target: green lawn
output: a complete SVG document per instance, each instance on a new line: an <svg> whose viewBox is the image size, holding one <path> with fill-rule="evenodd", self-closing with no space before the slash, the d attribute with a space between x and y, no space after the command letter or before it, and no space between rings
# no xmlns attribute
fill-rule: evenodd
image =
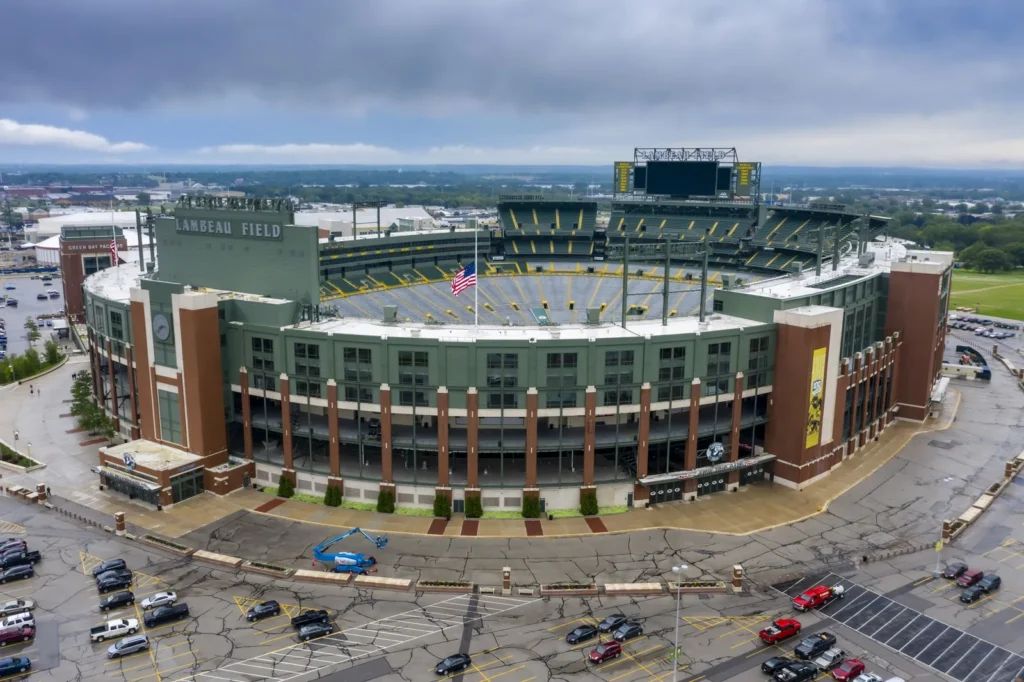
<svg viewBox="0 0 1024 682"><path fill-rule="evenodd" d="M982 315L1007 318L1024 321L1024 271L1016 271L1012 273L984 274L973 271L955 270L952 283L952 293L950 301L950 308L963 307L977 308L978 313Z"/></svg>

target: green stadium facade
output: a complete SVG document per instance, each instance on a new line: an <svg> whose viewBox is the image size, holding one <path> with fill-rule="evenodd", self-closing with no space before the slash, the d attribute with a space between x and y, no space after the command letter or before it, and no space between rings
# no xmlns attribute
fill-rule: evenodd
<svg viewBox="0 0 1024 682"><path fill-rule="evenodd" d="M484 510L519 510L527 498L538 497L546 509L578 508L582 492L595 491L600 507L659 503L771 482L801 488L824 476L898 418L925 420L942 355L952 259L950 254L864 244L886 221L853 215L837 207L766 207L678 202L615 202L608 227L598 226L595 202L551 202L522 195L501 200L501 229L448 229L321 240L316 228L295 226L293 212L282 203L197 201L155 221L158 262L142 272L122 265L84 279L84 309L95 399L115 418L124 442L100 451L101 482L143 501L167 506L203 491L224 494L246 485L273 486L287 476L302 493L320 495L336 484L349 502L373 503L383 490L393 493L398 506L430 507L436 495L449 497L458 512L469 497L480 497ZM613 324L503 325L405 321L387 304L381 317L337 315L329 302L376 293L398 307L424 283L448 281L479 243L482 291L500 274L526 273L533 261L575 260L591 267L628 236L631 243L708 239L713 263L762 278L753 283L715 289L707 315ZM822 229L844 255L817 275L812 270Z"/></svg>

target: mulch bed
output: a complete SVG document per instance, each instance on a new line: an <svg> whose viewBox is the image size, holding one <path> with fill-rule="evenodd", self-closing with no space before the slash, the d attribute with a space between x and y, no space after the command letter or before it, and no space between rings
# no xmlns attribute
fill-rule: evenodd
<svg viewBox="0 0 1024 682"><path fill-rule="evenodd" d="M87 430L83 428L75 428L66 431L67 434L71 434L84 432Z"/></svg>
<svg viewBox="0 0 1024 682"><path fill-rule="evenodd" d="M608 529L600 518L594 517L585 517L585 520L590 529L594 533L607 533Z"/></svg>
<svg viewBox="0 0 1024 682"><path fill-rule="evenodd" d="M479 520L473 519L468 519L463 522L460 535L465 536L473 537L477 536L479 524Z"/></svg>
<svg viewBox="0 0 1024 682"><path fill-rule="evenodd" d="M527 536L532 537L543 536L543 530L540 520L525 520L525 524Z"/></svg>
<svg viewBox="0 0 1024 682"><path fill-rule="evenodd" d="M428 535L443 535L445 531L448 521L445 519L439 519L433 519L428 530Z"/></svg>
<svg viewBox="0 0 1024 682"><path fill-rule="evenodd" d="M265 513L270 511L283 504L286 500L282 498L275 498L261 505L254 510L257 512Z"/></svg>
<svg viewBox="0 0 1024 682"><path fill-rule="evenodd" d="M108 439L100 437L101 438L97 438L81 442L78 444L83 447L95 445L108 442Z"/></svg>

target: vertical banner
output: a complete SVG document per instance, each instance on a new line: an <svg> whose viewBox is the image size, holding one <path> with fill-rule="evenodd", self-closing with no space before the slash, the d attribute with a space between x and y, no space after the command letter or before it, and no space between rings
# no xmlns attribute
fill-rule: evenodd
<svg viewBox="0 0 1024 682"><path fill-rule="evenodd" d="M816 446L820 440L821 425L824 399L823 388L823 382L825 373L826 355L827 349L823 347L815 350L813 354L810 384L810 396L806 431L805 448L810 448Z"/></svg>

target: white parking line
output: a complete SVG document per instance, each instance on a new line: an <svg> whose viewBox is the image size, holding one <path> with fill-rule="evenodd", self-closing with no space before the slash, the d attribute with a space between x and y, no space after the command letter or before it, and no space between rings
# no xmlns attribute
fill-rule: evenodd
<svg viewBox="0 0 1024 682"><path fill-rule="evenodd" d="M237 669L243 667L270 671L262 677L282 682L313 673L322 669L385 653L429 636L439 634L451 628L473 623L533 603L538 600L476 595L460 595L430 605L373 621L304 643L292 645L242 661L233 662L209 672L200 672L181 678L176 682L218 680L229 682L248 682L223 675L238 675L246 678L255 677L253 673ZM281 670L277 666L298 668L294 671ZM432 612L438 612L439 617L432 616Z"/></svg>

